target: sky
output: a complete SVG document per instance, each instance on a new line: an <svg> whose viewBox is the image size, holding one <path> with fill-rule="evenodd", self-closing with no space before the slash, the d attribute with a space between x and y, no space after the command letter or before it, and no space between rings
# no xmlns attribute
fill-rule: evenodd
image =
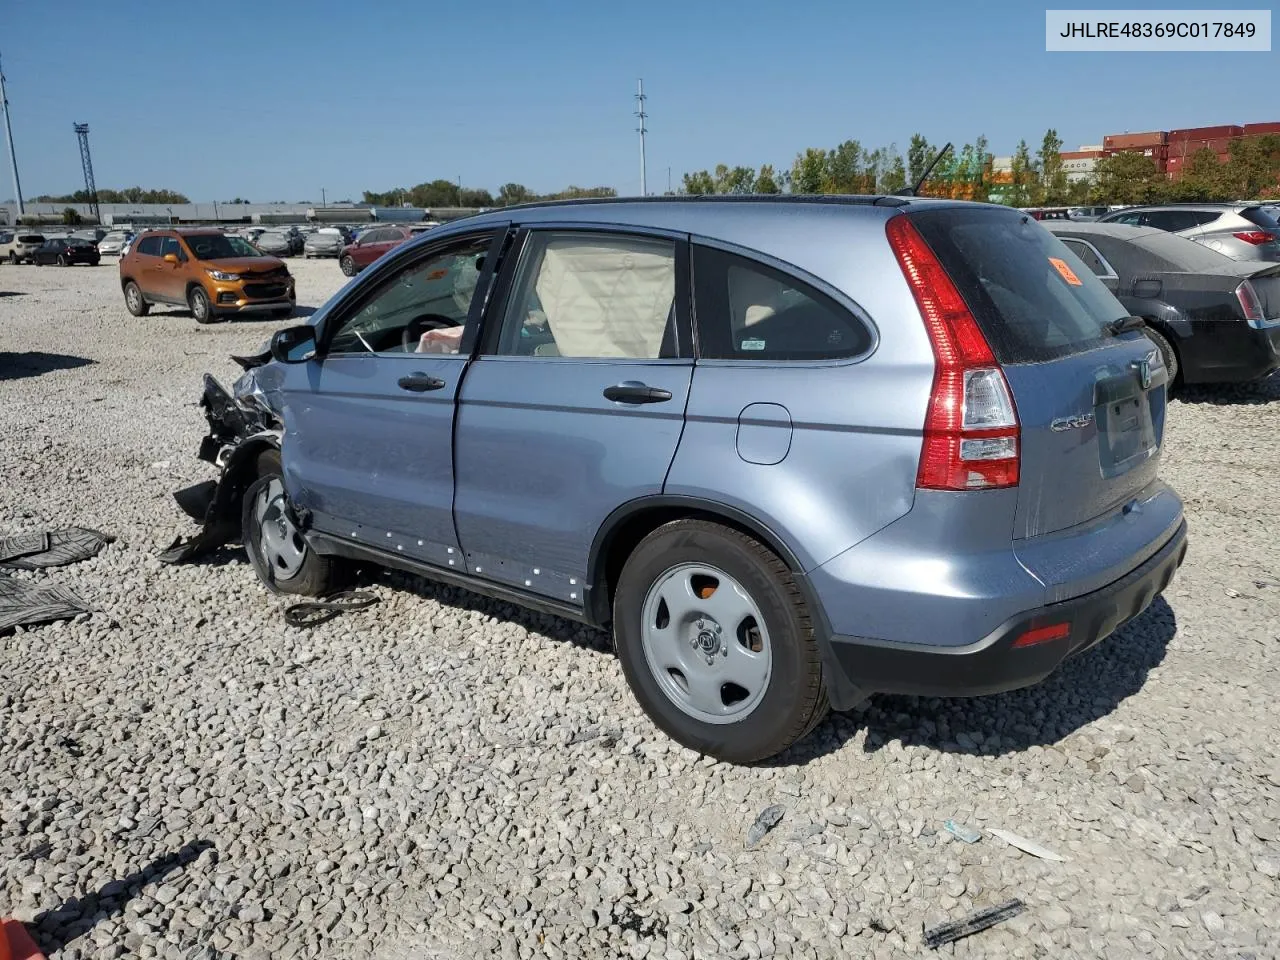
<svg viewBox="0 0 1280 960"><path fill-rule="evenodd" d="M1021 137L1036 149L1047 127L1055 127L1068 149L1100 141L1105 133L1280 120L1280 53L1045 53L1045 6L1023 2L959 3L669 0L442 3L419 0L220 0L216 3L76 0L53 3L11 1L0 6L0 51L24 196L67 193L84 186L73 122L88 122L97 186L170 188L201 202L242 197L256 202L361 199L359 193L443 178L494 191L512 180L543 193L575 186L613 185L622 195L640 192L640 164L634 94L642 77L647 99L647 186L650 193L678 186L682 172L728 164L789 166L798 150L856 139L869 147L895 144L904 153L912 132L959 146L984 133L994 154L1010 154ZM6 164L0 164L0 199L14 194ZM1249 6L1200 0L1203 9ZM1130 0L1124 8L1159 7Z"/></svg>

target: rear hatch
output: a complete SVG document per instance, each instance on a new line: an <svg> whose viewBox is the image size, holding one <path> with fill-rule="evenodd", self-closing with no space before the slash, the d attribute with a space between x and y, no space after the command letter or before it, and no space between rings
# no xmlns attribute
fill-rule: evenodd
<svg viewBox="0 0 1280 960"><path fill-rule="evenodd" d="M910 216L960 290L1002 367L1012 392L1021 429L1021 466L1013 533L1015 540L1043 536L1094 521L1134 500L1156 480L1165 417L1167 377L1154 345L1139 330L1114 335L1107 326L1128 313L1094 274L1051 233L1019 211L988 206L950 206L923 210Z"/></svg>

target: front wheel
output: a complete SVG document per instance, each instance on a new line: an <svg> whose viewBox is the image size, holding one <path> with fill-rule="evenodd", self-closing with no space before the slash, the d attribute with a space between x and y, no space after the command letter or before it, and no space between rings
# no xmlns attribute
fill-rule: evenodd
<svg viewBox="0 0 1280 960"><path fill-rule="evenodd" d="M258 458L258 478L245 493L242 509L242 543L258 578L273 593L322 597L334 583L332 560L313 551L296 527L283 485L280 455L277 450L266 450Z"/></svg>
<svg viewBox="0 0 1280 960"><path fill-rule="evenodd" d="M57 259L57 264L61 267L66 267L71 266L66 256L60 254Z"/></svg>
<svg viewBox="0 0 1280 960"><path fill-rule="evenodd" d="M343 274L348 277L354 277L358 271L354 259L348 255L345 255L340 258L339 266Z"/></svg>
<svg viewBox="0 0 1280 960"><path fill-rule="evenodd" d="M214 319L213 311L207 294L201 287L193 287L188 296L188 302L193 316L198 323L203 324L211 323Z"/></svg>
<svg viewBox="0 0 1280 960"><path fill-rule="evenodd" d="M772 757L809 733L827 713L828 705L820 655L807 606L790 571L773 552L739 531L700 520L679 520L660 527L638 545L625 564L614 598L614 633L619 656L630 687L649 717L669 736L692 749L728 762L747 763Z"/></svg>

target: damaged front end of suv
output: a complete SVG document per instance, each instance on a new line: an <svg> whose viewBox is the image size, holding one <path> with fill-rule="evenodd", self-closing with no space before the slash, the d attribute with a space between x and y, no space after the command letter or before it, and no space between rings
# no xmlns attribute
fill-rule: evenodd
<svg viewBox="0 0 1280 960"><path fill-rule="evenodd" d="M174 564L189 561L239 539L241 532L241 509L244 493L258 476L258 459L268 450L280 451L284 428L263 384L275 371L266 366L272 357L265 349L254 355L233 358L245 371L229 392L213 375L205 374L200 405L209 424L209 433L201 442L197 457L219 468L219 477L176 491L173 495L182 511L202 525L201 531L192 538L179 538L158 557L163 562Z"/></svg>

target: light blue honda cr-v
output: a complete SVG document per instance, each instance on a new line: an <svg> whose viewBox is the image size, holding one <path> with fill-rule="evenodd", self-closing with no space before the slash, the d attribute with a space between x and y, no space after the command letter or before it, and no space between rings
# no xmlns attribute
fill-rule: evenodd
<svg viewBox="0 0 1280 960"><path fill-rule="evenodd" d="M302 326L280 331L229 394L209 378L204 399L212 429L201 455L222 468L221 478L177 495L205 531L169 555L173 561L240 537L260 577L276 592L317 595L330 589L338 559L375 561L611 629L630 686L655 723L683 745L735 762L777 754L815 726L830 706L846 710L876 691L971 696L1032 684L1142 611L1169 582L1187 549L1182 502L1156 475L1166 412L1166 372L1141 327L1067 248L1026 214L996 206L896 197L579 201L508 208L439 227L377 261Z"/></svg>

